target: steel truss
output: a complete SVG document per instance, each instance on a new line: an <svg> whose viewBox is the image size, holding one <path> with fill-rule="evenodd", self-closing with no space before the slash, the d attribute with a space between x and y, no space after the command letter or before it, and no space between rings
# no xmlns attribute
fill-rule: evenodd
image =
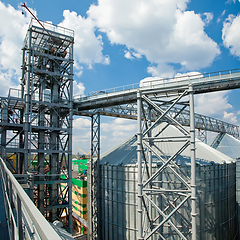
<svg viewBox="0 0 240 240"><path fill-rule="evenodd" d="M73 108L73 31L59 27L54 26L48 23L43 23L46 29L38 27L38 23L33 20L30 24L23 48L21 90L10 89L9 96L1 101L2 105L1 138L3 156L7 162L12 172L24 175L29 177L30 189L30 196L44 216L50 221L58 220L64 211L69 214L69 227L72 228L72 194L67 194L72 192L72 130ZM62 187L65 183L66 187ZM9 140L6 138L10 136Z"/></svg>
<svg viewBox="0 0 240 240"><path fill-rule="evenodd" d="M100 215L99 198L100 168L100 162L99 164L100 156L100 113L96 113L96 114L91 116L91 156L89 164L88 177L88 217L89 221L88 222L88 238L94 240L99 239L100 233L99 217Z"/></svg>
<svg viewBox="0 0 240 240"><path fill-rule="evenodd" d="M192 88L190 85L189 90L184 91L180 96L162 101L162 105L157 105L158 98L142 95L139 90L137 99L138 111L137 154L138 164L138 200L137 204L138 208L138 221L137 225L138 231L138 239L149 239L155 235L159 238L164 239L170 239L170 235L182 239L196 239L196 201L195 166L195 138L193 96ZM186 175L174 161L186 148L190 148L191 156L191 172L190 176ZM156 143L165 141L174 142L181 142L182 146L170 157L162 149L158 148ZM187 107L189 107L190 115L190 131L188 131L176 120L177 116ZM182 135L166 138L161 136L170 125L174 125ZM192 205L191 222L182 214L182 209L189 205L190 200ZM155 155L161 163L155 172L153 172L152 165L152 155ZM168 173L172 173L181 184L176 184L169 182ZM174 106L179 106L179 112L173 117L169 114ZM151 116L154 112L159 116L154 123L151 123ZM160 131L154 131L155 127L159 125L161 122L165 122ZM189 101L180 101L189 94Z"/></svg>
<svg viewBox="0 0 240 240"><path fill-rule="evenodd" d="M237 138L239 137L239 126L229 123L210 117L195 113L195 127L198 131L198 138L206 143L207 137L207 131L219 133L227 133ZM108 116L125 118L130 119L137 119L137 105L134 101L134 103L130 103L122 105L117 105L109 107L99 108L87 111L75 111L75 115L90 116L96 112L98 112L102 115ZM173 117L178 113L178 115L174 118L180 123L184 126L190 126L190 110L185 109L180 112L178 107L172 107L168 113ZM157 113L153 113L151 117L152 121L156 121L158 117ZM166 109L166 106L162 106L163 109ZM161 105L158 101L157 105Z"/></svg>

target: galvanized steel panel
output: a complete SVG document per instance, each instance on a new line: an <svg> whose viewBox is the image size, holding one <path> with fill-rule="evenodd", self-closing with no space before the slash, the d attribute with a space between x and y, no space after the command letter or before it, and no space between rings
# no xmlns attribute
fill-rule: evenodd
<svg viewBox="0 0 240 240"><path fill-rule="evenodd" d="M236 224L236 182L235 163L229 164L197 166L196 171L197 197L198 195L197 208L198 215L197 220L197 235L199 240L211 239L218 240L234 239L237 233ZM108 240L112 239L116 240L127 239L137 239L136 221L137 211L137 206L136 202L137 196L137 168L129 166L121 166L101 165L101 182L100 187L101 217L100 222L102 239ZM159 186L171 189L177 188L180 183L176 177L171 172L167 171L158 178ZM178 239L167 222L164 227L160 228L160 232L168 239ZM189 202L179 210L184 217L189 221L191 220L191 207ZM176 216L175 224L182 224L183 231L187 231L186 223ZM163 200L160 196L155 196L160 207L164 206ZM183 166L182 169L185 173L190 171L190 166ZM157 171L157 167L153 167L153 172ZM155 212L152 212L155 216L159 215ZM160 235L155 234L158 240Z"/></svg>

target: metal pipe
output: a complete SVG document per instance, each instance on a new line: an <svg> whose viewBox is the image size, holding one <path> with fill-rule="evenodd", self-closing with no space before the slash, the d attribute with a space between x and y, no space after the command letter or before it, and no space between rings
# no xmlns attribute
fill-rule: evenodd
<svg viewBox="0 0 240 240"><path fill-rule="evenodd" d="M197 214L196 211L196 199L197 201L196 194L196 170L195 151L195 130L194 111L194 103L193 90L193 86L191 85L189 85L189 93L190 121L190 147L191 167L191 192L192 210L191 214L192 218L192 240L196 240L197 238L196 219Z"/></svg>

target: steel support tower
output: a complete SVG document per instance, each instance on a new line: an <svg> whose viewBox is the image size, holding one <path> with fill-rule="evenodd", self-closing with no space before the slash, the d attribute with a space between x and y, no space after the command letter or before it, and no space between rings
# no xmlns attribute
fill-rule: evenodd
<svg viewBox="0 0 240 240"><path fill-rule="evenodd" d="M133 119L137 119L137 146L138 182L137 189L138 193L137 200L137 228L139 240L156 239L167 239L171 236L177 239L197 239L196 219L197 219L196 205L197 201L196 187L195 162L195 129L205 132L210 131L228 133L237 137L239 136L238 127L218 120L194 113L194 95L222 90L235 89L240 87L240 69L229 71L196 76L192 78L186 76L184 80L176 79L169 79L163 80L161 84L157 84L151 83L151 86L127 88L125 87L121 90L101 91L90 96L86 96L74 100L75 115L91 116L97 113L103 115ZM89 239L100 239L100 222L92 219L99 219L99 215L101 211L101 207L98 203L97 194L91 194L89 197L89 204L88 206L91 210L91 218L88 222L89 226ZM174 160L186 149L190 152L191 166L191 172L184 172ZM177 142L181 145L172 156L157 146L159 142L168 143L169 147L172 143ZM179 131L179 136L164 137L164 132L170 125L175 126ZM98 175L92 175L89 186L92 192L99 187ZM158 158L158 169L154 172L152 166L152 155ZM97 172L98 164L91 164L91 172ZM190 217L186 218L186 211L191 205L191 213L187 213ZM158 125L162 126L160 131L154 131ZM168 179L170 175L175 175L174 179ZM97 137L99 143L99 129L98 132ZM92 129L94 125L92 122Z"/></svg>
<svg viewBox="0 0 240 240"><path fill-rule="evenodd" d="M162 102L162 106L158 106L156 103L159 99L151 95L143 94L139 91L137 95L138 111L137 153L138 167L138 215L137 219L138 223L138 239L153 239L154 235L166 240L171 236L175 235L177 239L187 239L190 235L192 239L196 239L196 195L195 172L195 140L194 109L192 86L189 86L189 90L185 91L177 96L171 97ZM188 131L173 117L169 113L172 107L178 105L179 113L187 106L190 112L190 131ZM188 148L190 148L192 167L190 175L186 175L175 162L176 157ZM181 142L181 148L175 149L175 153L171 156L157 147L157 142L169 142L169 144L176 142ZM190 198L192 207L192 222L189 222L182 214L180 209L189 203ZM170 125L174 125L179 131L179 136L164 137L164 132ZM172 174L182 183L176 188L170 187L171 183L167 183L167 178L168 174ZM156 172L152 173L152 153L156 156L160 164ZM154 128L162 122L165 122L160 131L154 133ZM154 112L158 119L152 124L150 116ZM189 101L180 101L189 94ZM152 212L158 213L152 216ZM143 105L148 105L144 109ZM143 151L145 147L148 151ZM165 108L161 108L164 104Z"/></svg>
<svg viewBox="0 0 240 240"><path fill-rule="evenodd" d="M72 228L72 130L73 108L73 52L74 34L72 30L53 25L45 22L41 22L44 27L40 26L38 22L32 19L28 29L24 44L22 51L22 67L21 90L16 90L10 89L8 98L1 98L2 110L1 135L2 151L2 156L6 161L12 172L17 173L28 178L30 185L30 196L45 217L51 222L60 218L64 210L69 216L69 227Z"/></svg>

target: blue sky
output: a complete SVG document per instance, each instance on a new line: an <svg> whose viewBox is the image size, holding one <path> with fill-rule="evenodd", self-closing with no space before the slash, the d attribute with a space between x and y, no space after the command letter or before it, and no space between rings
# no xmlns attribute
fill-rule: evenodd
<svg viewBox="0 0 240 240"><path fill-rule="evenodd" d="M185 0L120 0L78 1L74 0L62 1L34 1L25 2L40 20L52 22L74 30L75 36L74 56L75 60L74 75L74 94L86 94L90 92L136 83L147 77L173 77L177 75L192 72L204 73L240 68L240 2L236 0L204 0L200 1L196 0L189 1ZM0 82L2 86L0 90L0 95L6 95L10 87L14 87L19 84L21 60L21 49L30 19L29 13L21 14L23 2L14 0L10 1L0 1ZM236 124L240 124L239 90L234 90L195 97L195 106L197 112L224 120ZM136 132L136 122L127 120L102 117L101 123L102 153L116 145ZM87 152L89 148L89 134L90 118L76 118L74 122L73 150L78 153L77 146Z"/></svg>

